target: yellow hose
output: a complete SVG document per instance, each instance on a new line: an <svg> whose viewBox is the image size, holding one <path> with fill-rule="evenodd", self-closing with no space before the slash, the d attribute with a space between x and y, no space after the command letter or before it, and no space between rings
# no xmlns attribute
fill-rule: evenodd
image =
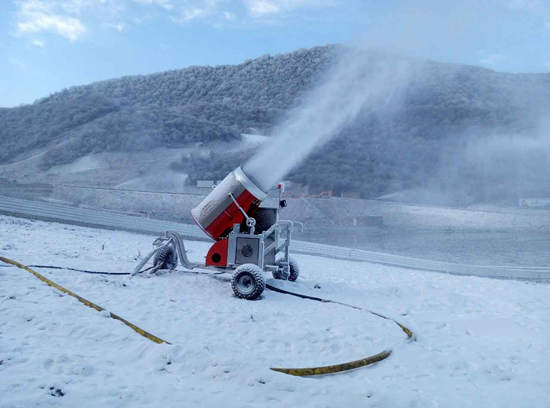
<svg viewBox="0 0 550 408"><path fill-rule="evenodd" d="M28 267L10 259L0 256L0 261L15 266L32 274L40 280L62 292L79 300L83 304L100 312L105 310L104 308L86 299L54 282ZM144 330L123 318L109 311L109 317L120 321L144 337L156 343L161 344L161 343L172 344Z"/></svg>
<svg viewBox="0 0 550 408"><path fill-rule="evenodd" d="M294 376L315 376L331 374L348 371L374 364L387 358L391 355L392 350L385 350L377 354L353 361L334 365L306 368L271 368L271 370ZM75 298L85 305L98 311L104 311L105 309L56 283L30 268L13 260L0 256L0 261L15 266L32 274L40 280L62 292ZM405 326L395 320L375 312L352 305L327 299L319 298L292 292L269 285L266 285L268 289L281 293L299 297L305 299L319 301L325 303L333 303L359 310L366 311L379 317L384 319L391 320L399 326L406 334L409 339L414 339L414 333ZM111 312L108 312L110 317L120 321L144 337L154 342L159 344L163 343L168 344L172 344L144 330L123 318Z"/></svg>

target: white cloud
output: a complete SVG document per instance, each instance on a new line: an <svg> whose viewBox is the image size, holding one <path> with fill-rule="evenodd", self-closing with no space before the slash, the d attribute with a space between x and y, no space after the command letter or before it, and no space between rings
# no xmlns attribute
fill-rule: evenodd
<svg viewBox="0 0 550 408"><path fill-rule="evenodd" d="M211 23L216 24L238 21L242 17L238 11L244 9L244 13L250 18L263 21L263 17L272 16L302 8L321 8L341 0L15 0L18 9L16 29L21 34L54 33L73 42L78 40L98 26L113 29L121 33L128 25L137 24L155 15L160 15L176 23L184 24L196 20L206 20Z"/></svg>
<svg viewBox="0 0 550 408"><path fill-rule="evenodd" d="M131 2L140 6L151 7L156 7L161 9L167 14L169 18L178 23L184 23L188 21L205 17L211 14L216 8L218 0L131 0Z"/></svg>
<svg viewBox="0 0 550 408"><path fill-rule="evenodd" d="M185 7L178 10L178 14L173 17L173 20L177 22L186 22L191 20L198 19L204 17L209 14L209 10L205 8L193 7L195 8L189 8Z"/></svg>
<svg viewBox="0 0 550 408"><path fill-rule="evenodd" d="M269 14L277 13L281 11L281 7L273 1L265 0L246 0L245 3L250 13L255 16L259 16Z"/></svg>
<svg viewBox="0 0 550 408"><path fill-rule="evenodd" d="M18 23L18 30L23 33L36 33L46 31L54 32L72 41L75 41L85 33L86 29L82 23L77 18L55 15L50 15L42 13L33 13L32 15L28 15L23 21Z"/></svg>
<svg viewBox="0 0 550 408"><path fill-rule="evenodd" d="M131 0L135 3L142 5L153 5L161 7L166 10L172 10L174 9L174 5L171 0Z"/></svg>
<svg viewBox="0 0 550 408"><path fill-rule="evenodd" d="M232 21L236 19L236 14L228 11L224 11L223 14L224 18L229 21Z"/></svg>
<svg viewBox="0 0 550 408"><path fill-rule="evenodd" d="M202 19L214 16L220 19L227 19L226 12L221 11L221 3L227 2L227 0L183 0L177 1L175 0L171 2L171 13L170 17L174 22L181 23L185 23L194 20ZM152 1L153 3L167 1L169 0L136 0L139 1Z"/></svg>
<svg viewBox="0 0 550 408"><path fill-rule="evenodd" d="M18 2L19 10L17 28L19 33L29 33L52 32L66 38L71 41L75 41L81 37L86 31L84 24L78 18L63 14L58 13L58 8L56 2L47 2L40 0L25 0ZM70 1L68 2L63 2L64 8L74 3ZM75 5L81 0L74 2Z"/></svg>
<svg viewBox="0 0 550 408"><path fill-rule="evenodd" d="M33 41L32 39L32 44L37 47L42 48L44 48L45 44L44 41L43 41L39 39L34 39Z"/></svg>
<svg viewBox="0 0 550 408"><path fill-rule="evenodd" d="M59 35L71 41L76 41L88 32L87 25L94 23L110 26L120 31L124 26L118 17L122 15L129 0L15 0L17 7L17 31L21 34L48 32Z"/></svg>
<svg viewBox="0 0 550 408"><path fill-rule="evenodd" d="M114 16L119 14L125 10L125 0L48 0L48 3L68 14L82 16L86 13L92 12L101 14L105 16Z"/></svg>
<svg viewBox="0 0 550 408"><path fill-rule="evenodd" d="M106 26L115 30L119 32L123 32L125 28L125 24L121 23L107 23Z"/></svg>
<svg viewBox="0 0 550 408"><path fill-rule="evenodd" d="M314 7L319 8L328 6L334 3L333 1L325 0L242 0L249 14L254 17L260 17L285 12L304 7Z"/></svg>
<svg viewBox="0 0 550 408"><path fill-rule="evenodd" d="M214 17L224 21L234 21L237 17L236 10L242 5L250 17L256 18L273 15L303 7L313 7L318 8L333 4L337 0L226 0L130 0L135 3L144 6L156 6L165 10L174 22L184 23L193 20Z"/></svg>

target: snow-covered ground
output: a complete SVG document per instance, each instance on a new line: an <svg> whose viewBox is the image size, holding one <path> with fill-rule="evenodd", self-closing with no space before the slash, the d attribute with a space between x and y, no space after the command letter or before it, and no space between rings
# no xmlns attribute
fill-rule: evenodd
<svg viewBox="0 0 550 408"><path fill-rule="evenodd" d="M336 305L304 300L266 290L259 301L246 301L234 298L227 280L175 272L148 279L93 275L57 270L39 270L48 277L173 344L158 345L142 337L118 321L109 318L56 291L22 269L0 267L0 407L62 406L71 407L201 406L210 407L467 407L549 407L550 327L549 285L446 275L361 263L296 255L301 267L299 283L271 282L297 291L355 304L395 318L416 331L417 342L407 342L404 333L392 322ZM131 271L139 255L150 251L152 238L148 236L0 217L0 255L28 264L49 264L96 270ZM390 348L394 351L388 359L373 366L342 374L315 378L297 378L274 372L268 367L296 367L324 365L357 359ZM190 258L200 261L208 247L207 243L189 242Z"/></svg>

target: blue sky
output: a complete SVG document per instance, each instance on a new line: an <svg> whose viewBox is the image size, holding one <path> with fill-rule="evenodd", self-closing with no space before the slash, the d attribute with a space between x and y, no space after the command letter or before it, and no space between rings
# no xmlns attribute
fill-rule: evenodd
<svg viewBox="0 0 550 408"><path fill-rule="evenodd" d="M352 43L398 53L444 61L474 64L501 71L518 72L550 72L550 0L413 0L77 0L0 0L0 52L3 62L0 66L0 107L8 107L30 102L67 87L125 75L144 74L196 65L236 64L250 58L330 43Z"/></svg>

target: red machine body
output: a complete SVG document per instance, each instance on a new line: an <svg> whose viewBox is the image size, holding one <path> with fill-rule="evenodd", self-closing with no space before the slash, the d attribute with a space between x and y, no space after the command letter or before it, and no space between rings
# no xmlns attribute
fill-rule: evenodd
<svg viewBox="0 0 550 408"><path fill-rule="evenodd" d="M248 214L254 211L259 205L262 200L266 197L266 193L259 188L239 167L233 171L196 207L192 209L191 213L194 220L201 229L210 237L215 240L219 240L225 238L233 228L234 224L240 224L245 218L241 210Z"/></svg>
<svg viewBox="0 0 550 408"><path fill-rule="evenodd" d="M222 239L217 241L212 245L207 254L205 262L205 266L223 267L227 267L228 249L228 239Z"/></svg>

